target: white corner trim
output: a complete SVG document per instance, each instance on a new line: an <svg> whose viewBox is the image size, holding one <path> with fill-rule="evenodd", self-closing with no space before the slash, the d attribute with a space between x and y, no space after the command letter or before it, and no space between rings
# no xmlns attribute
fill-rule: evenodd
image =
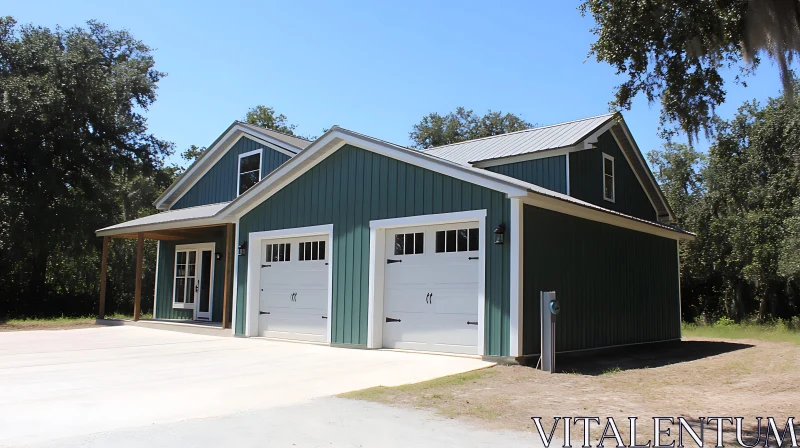
<svg viewBox="0 0 800 448"><path fill-rule="evenodd" d="M235 223L235 235L233 243L234 264L233 271L233 282L231 306L232 306L231 321L231 331L234 336L236 333L238 289L239 278L238 274L239 262L238 248L239 242L239 220L237 219Z"/></svg>
<svg viewBox="0 0 800 448"><path fill-rule="evenodd" d="M159 277L160 254L160 250L161 240L157 240L156 244L157 246L156 266L155 271L154 291L153 314L153 319L157 318L156 312L157 312Z"/></svg>
<svg viewBox="0 0 800 448"><path fill-rule="evenodd" d="M242 173L241 170L241 162L243 158L248 157L254 155L259 155L258 168L258 174L256 183L261 180L262 166L264 158L263 153L263 147L255 150L244 153L238 155L237 168L236 197L240 196L240 182Z"/></svg>
<svg viewBox="0 0 800 448"><path fill-rule="evenodd" d="M249 233L247 242L248 246L247 253L248 260L247 275L246 320L245 335L249 337L258 336L259 328L260 277L261 267L261 241L268 239L300 237L318 235L327 235L330 249L330 259L328 263L328 316L326 324L326 341L331 344L332 314L332 301L333 295L332 284L334 260L333 229L333 224L321 225Z"/></svg>
<svg viewBox="0 0 800 448"><path fill-rule="evenodd" d="M524 321L523 316L524 297L523 283L524 273L523 269L524 257L524 205L520 199L511 198L510 222L510 310L509 353L511 357L523 356Z"/></svg>
<svg viewBox="0 0 800 448"><path fill-rule="evenodd" d="M603 163L602 164L602 190L603 199L608 202L615 203L616 195L616 172L615 161L614 157L604 152L602 154ZM605 186L605 182L607 174L605 167L605 160L610 160L612 165L611 173L612 185L611 196L610 198L606 196Z"/></svg>
<svg viewBox="0 0 800 448"><path fill-rule="evenodd" d="M370 221L370 228L368 306L368 325L367 348L381 348L383 344L382 334L384 314L383 308L385 264L377 261L385 259L385 230L392 228L419 226L477 221L479 226L478 307L478 354L485 355L485 316L486 296L485 292L486 258L486 223L487 209L469 211L416 216Z"/></svg>

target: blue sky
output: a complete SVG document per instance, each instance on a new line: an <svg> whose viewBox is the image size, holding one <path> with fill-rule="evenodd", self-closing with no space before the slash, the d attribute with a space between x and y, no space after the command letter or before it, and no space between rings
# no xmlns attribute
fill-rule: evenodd
<svg viewBox="0 0 800 448"><path fill-rule="evenodd" d="M169 73L159 86L158 100L147 113L150 130L159 137L174 142L177 150L171 160L183 164L176 153L192 144L207 146L235 119L241 119L249 107L266 104L287 116L301 134L316 135L334 124L402 145L408 145L410 128L429 112L447 113L460 105L482 113L489 109L517 113L530 122L544 125L606 113L618 78L610 67L587 57L593 22L580 16L577 1L466 2L462 1L343 2L133 1L84 0L70 1L0 0L3 14L14 16L18 21L51 27L80 25L89 19L101 20L113 28L124 28L155 49L157 69ZM717 113L728 118L745 99L763 99L778 94L781 86L774 66L767 61L748 81L748 88L729 83L728 101ZM643 152L658 147L658 107L640 98L624 116Z"/></svg>

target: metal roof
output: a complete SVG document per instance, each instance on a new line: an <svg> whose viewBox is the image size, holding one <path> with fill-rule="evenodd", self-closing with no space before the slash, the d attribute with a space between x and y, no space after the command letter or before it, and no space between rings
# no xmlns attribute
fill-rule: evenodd
<svg viewBox="0 0 800 448"><path fill-rule="evenodd" d="M423 150L426 154L449 160L464 165L468 165L476 162L572 146L577 144L586 138L613 118L615 114L605 114L597 116L563 123L540 127L437 147Z"/></svg>
<svg viewBox="0 0 800 448"><path fill-rule="evenodd" d="M168 224L167 228L175 228L188 227L197 225L198 221L203 221L214 217L228 202L192 207L162 212L107 227L97 230L97 236L112 235L126 233L138 228L158 226L162 224Z"/></svg>

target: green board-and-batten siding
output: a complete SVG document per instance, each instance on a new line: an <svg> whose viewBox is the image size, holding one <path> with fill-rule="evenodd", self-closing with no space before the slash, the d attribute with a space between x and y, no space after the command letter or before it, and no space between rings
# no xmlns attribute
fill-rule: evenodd
<svg viewBox="0 0 800 448"><path fill-rule="evenodd" d="M222 238L180 241L164 240L158 242L158 268L155 310L155 318L162 319L193 319L193 310L189 309L172 308L173 297L175 250L176 245L203 243L215 242L215 252L225 254L225 240L223 236ZM214 266L214 275L212 313L212 322L221 322L222 318L223 292L224 288L224 272L225 266L224 259L218 260L212 255Z"/></svg>
<svg viewBox="0 0 800 448"><path fill-rule="evenodd" d="M524 354L540 353L539 291L555 291L562 306L557 319L556 351L578 350L637 343L669 340L681 338L677 241L524 205L524 275L523 284L524 306Z"/></svg>
<svg viewBox="0 0 800 448"><path fill-rule="evenodd" d="M606 132L599 137L598 142L595 148L569 153L570 195L593 204L639 218L657 222L657 214L645 191L610 132ZM614 157L615 175L615 201L611 202L603 199L603 153Z"/></svg>
<svg viewBox="0 0 800 448"><path fill-rule="evenodd" d="M488 170L525 181L563 194L567 194L566 161L566 155L557 156L519 162L510 163L486 168Z"/></svg>
<svg viewBox="0 0 800 448"><path fill-rule="evenodd" d="M291 157L243 136L217 161L215 165L198 180L170 209L177 209L230 201L237 197L238 171L239 155L262 148L261 173L261 179L276 169Z"/></svg>
<svg viewBox="0 0 800 448"><path fill-rule="evenodd" d="M500 222L509 225L510 202L504 194L346 144L241 218L239 224L239 244L245 242L251 232L332 224L334 229L332 258L333 266L332 342L336 344L366 345L368 311L369 225L372 220L441 213L487 209L487 243L493 240L491 232ZM510 243L503 245L486 244L486 258L485 352L489 355L507 355L509 351L509 281ZM247 257L241 256L238 260L235 332L245 333ZM251 244L249 250L261 250Z"/></svg>

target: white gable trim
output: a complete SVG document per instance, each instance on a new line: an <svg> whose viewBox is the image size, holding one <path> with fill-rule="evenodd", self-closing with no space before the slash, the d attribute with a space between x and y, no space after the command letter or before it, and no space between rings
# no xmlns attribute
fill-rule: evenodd
<svg viewBox="0 0 800 448"><path fill-rule="evenodd" d="M474 169L428 155L418 151L397 146L338 128L333 128L296 156L264 178L260 182L220 211L219 218L232 214L239 218L346 144L348 144L413 165L428 169L452 177L514 196L527 194L527 188L512 181L507 181L489 172L485 174Z"/></svg>
<svg viewBox="0 0 800 448"><path fill-rule="evenodd" d="M160 210L167 210L190 190L242 137L246 137L268 148L293 158L297 154L281 146L280 147L278 141L261 134L255 134L253 130L235 123L203 154L200 159L191 165L183 175L164 192L155 202L155 207ZM183 189L181 194L166 207L165 201L178 189ZM189 180L191 174L200 169L193 180Z"/></svg>
<svg viewBox="0 0 800 448"><path fill-rule="evenodd" d="M664 197L659 185L653 176L648 164L646 162L642 157L642 154L627 125L622 118L619 123L628 140L629 140L636 153L637 158L646 170L649 179L655 187L655 189L659 197L673 222L675 221L675 217L668 202L665 197ZM620 142L615 139L619 147L624 156ZM642 181L634 169L634 173L642 184ZM656 207L651 197L651 204L652 202L655 209ZM658 213L657 208L655 213ZM614 134L612 131L612 137ZM650 197L649 193L647 196ZM628 162L630 164L629 159Z"/></svg>

